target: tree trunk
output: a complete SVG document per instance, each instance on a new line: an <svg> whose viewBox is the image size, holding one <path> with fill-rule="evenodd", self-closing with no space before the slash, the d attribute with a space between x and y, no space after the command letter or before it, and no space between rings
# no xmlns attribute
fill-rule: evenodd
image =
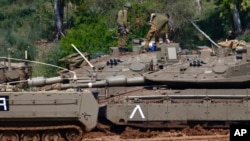
<svg viewBox="0 0 250 141"><path fill-rule="evenodd" d="M241 26L241 22L239 14L239 12L236 6L235 7L233 11L233 19L234 29L237 34L237 35L241 33L242 31Z"/></svg>
<svg viewBox="0 0 250 141"><path fill-rule="evenodd" d="M57 35L59 34L63 35L63 24L62 20L63 22L64 10L64 0L53 0L53 6L55 17L55 22L57 30Z"/></svg>
<svg viewBox="0 0 250 141"><path fill-rule="evenodd" d="M197 8L196 7L197 11L197 14L201 14L202 10L202 1L200 0L195 0Z"/></svg>

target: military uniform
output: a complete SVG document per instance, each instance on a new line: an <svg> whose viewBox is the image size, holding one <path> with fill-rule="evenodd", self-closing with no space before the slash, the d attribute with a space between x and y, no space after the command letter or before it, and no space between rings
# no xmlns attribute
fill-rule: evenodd
<svg viewBox="0 0 250 141"><path fill-rule="evenodd" d="M125 4L123 10L120 10L117 15L117 19L118 31L117 29L118 33L118 43L119 51L122 52L124 51L122 51L127 44L127 34L129 30L128 31L127 15L129 9L132 8L131 4L129 2Z"/></svg>
<svg viewBox="0 0 250 141"><path fill-rule="evenodd" d="M149 43L153 36L155 36L155 41L158 46L159 42L159 39L161 31L162 32L167 33L168 31L168 17L164 14L155 13L154 16L150 22L151 27L147 34L146 39L145 45L145 49L147 49L149 47Z"/></svg>
<svg viewBox="0 0 250 141"><path fill-rule="evenodd" d="M121 10L118 13L117 21L118 31L118 46L119 48L124 47L127 45L127 30L126 32L127 24L127 10L125 9Z"/></svg>

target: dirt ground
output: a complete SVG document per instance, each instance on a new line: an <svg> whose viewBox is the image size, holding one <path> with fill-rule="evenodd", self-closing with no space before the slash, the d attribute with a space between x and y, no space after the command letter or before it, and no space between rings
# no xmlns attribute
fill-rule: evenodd
<svg viewBox="0 0 250 141"><path fill-rule="evenodd" d="M185 128L181 130L170 130L166 131L152 130L141 131L140 129L136 129L129 127L128 127L121 133L117 134L110 132L106 132L106 133L99 131L92 132L85 134L83 141L229 141L229 129L204 129L200 126L199 125L192 128Z"/></svg>

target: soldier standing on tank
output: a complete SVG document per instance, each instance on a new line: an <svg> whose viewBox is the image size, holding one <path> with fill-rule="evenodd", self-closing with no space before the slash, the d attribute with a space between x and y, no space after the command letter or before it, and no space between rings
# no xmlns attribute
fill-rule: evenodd
<svg viewBox="0 0 250 141"><path fill-rule="evenodd" d="M128 24L127 19L127 14L128 12L132 7L130 3L126 3L121 11L120 9L117 15L117 19L118 31L117 29L118 33L118 45L120 53L122 53L125 49L126 44L127 46L127 35L129 32Z"/></svg>
<svg viewBox="0 0 250 141"><path fill-rule="evenodd" d="M166 38L165 42L168 43L170 43L170 41L168 37L169 24L168 23L170 17L168 13L167 12L164 14L156 13L152 13L150 19L149 23L151 27L146 36L146 40L144 48L145 49L144 52L148 51L149 49L149 44L153 36L155 36L155 41L157 47L159 44L159 39L161 32L165 33Z"/></svg>

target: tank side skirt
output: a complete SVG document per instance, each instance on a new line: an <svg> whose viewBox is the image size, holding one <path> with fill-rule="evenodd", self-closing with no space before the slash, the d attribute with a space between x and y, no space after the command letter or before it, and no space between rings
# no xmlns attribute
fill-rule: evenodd
<svg viewBox="0 0 250 141"><path fill-rule="evenodd" d="M250 111L249 107L250 103L249 90L245 89L246 90L235 90L223 92L219 90L204 90L204 93L191 92L185 91L178 94L159 95L135 96L124 96L124 103L111 103L107 104L106 115L107 113L107 119L115 124L120 125L127 125L142 126L144 122L144 126L149 126L150 123L159 122L165 123L167 127L169 122L179 122L182 124L190 122L223 122L227 123L234 122L245 122L249 121L250 117ZM216 91L216 93L212 93Z"/></svg>

